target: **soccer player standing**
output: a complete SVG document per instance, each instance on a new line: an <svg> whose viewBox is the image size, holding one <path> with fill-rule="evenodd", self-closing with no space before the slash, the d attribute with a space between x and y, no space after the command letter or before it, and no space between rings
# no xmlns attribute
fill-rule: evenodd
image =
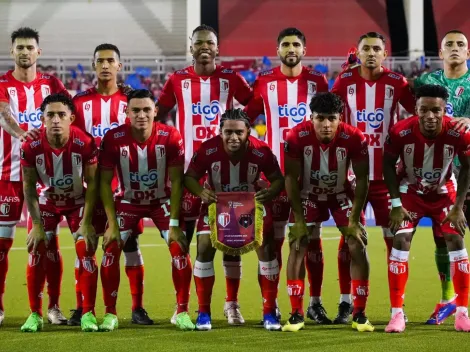
<svg viewBox="0 0 470 352"><path fill-rule="evenodd" d="M91 134L95 139L96 144L99 145L106 132L127 122L126 110L127 104L127 96L117 84L117 76L122 67L120 60L120 50L113 44L101 44L96 47L93 56L93 67L97 76L97 86L76 95L73 99L76 111L76 117L73 124ZM125 262L125 271L129 280L132 299L132 322L137 324L148 325L154 324L143 307L144 271L144 262L139 248L137 235L143 233L143 222L139 223L133 234L127 241L123 249ZM79 266L80 262L76 261L75 275L76 279L76 292L77 306L68 322L69 325L80 325L80 319L82 312L82 295L78 278ZM101 202L98 202L94 212L101 216L105 216ZM104 231L104 229L95 229L98 235L102 235ZM114 183L113 189L117 186L117 182Z"/></svg>
<svg viewBox="0 0 470 352"><path fill-rule="evenodd" d="M266 330L279 330L281 326L276 313L276 302L279 278L279 266L272 242L273 237L272 224L272 219L269 202L278 195L284 186L284 180L276 158L268 146L263 142L250 135L250 123L246 114L239 109L225 111L220 121L220 135L212 138L204 142L194 155L185 176L184 183L188 190L202 199L205 204L198 221L197 236L197 257L194 266L194 276L199 305L199 313L196 324L196 330L211 330L211 298L215 277L213 261L216 251L211 244L207 205L216 201L216 192L233 192L237 190L248 192L257 192L254 197L261 203L266 204L263 228L263 244L257 251L259 262L259 278L263 299L263 324ZM271 184L268 189L261 189L257 184L262 172ZM200 184L200 180L207 172L210 189L203 188Z"/></svg>
<svg viewBox="0 0 470 352"><path fill-rule="evenodd" d="M380 33L370 32L359 37L357 57L361 60L361 64L344 71L339 75L332 88L332 92L339 95L345 103L344 122L360 129L366 138L369 148L369 171L370 185L367 200L373 208L377 225L382 227L383 234L389 256L392 246L393 236L388 227L389 197L386 185L383 180L382 166L383 148L386 137L390 128L396 123L398 118L397 107L399 102L410 113L414 113L415 101L406 79L402 76L381 66L387 55L384 38ZM340 290L341 295L338 314L334 321L336 323L347 323L351 307L349 267L350 267L350 258L347 247L342 236L339 246L338 255L338 266Z"/></svg>
<svg viewBox="0 0 470 352"><path fill-rule="evenodd" d="M172 277L176 293L177 305L176 325L183 330L193 330L194 326L188 314L189 295L192 272L186 237L180 227L180 210L183 187L184 163L184 151L183 142L179 133L175 128L154 122L157 112L154 98L149 90L136 90L128 94L127 114L130 122L107 132L101 144L100 161L100 190L101 198L108 220L109 226L104 235L103 244L105 251L101 267L101 273L106 310L105 321L99 328L110 331L118 327L118 319L116 313L116 304L120 275L119 260L121 253L121 241L125 244L137 224L145 217L151 218L168 245L172 259ZM119 185L118 192L113 195L111 186L115 170L117 170Z"/></svg>
<svg viewBox="0 0 470 352"><path fill-rule="evenodd" d="M32 225L27 240L29 256L26 276L31 313L21 330L27 332L35 332L43 329L42 306L42 293L46 279L47 246L58 236L57 229L62 217L65 217L74 238L77 256L82 264L79 280L83 297L84 316L82 318L82 331L97 331L98 327L94 313L98 273L95 257L96 241L95 231L92 222L94 205L96 200L98 180L97 167L97 149L93 139L90 135L71 125L74 117L73 113L74 109L72 101L69 97L61 94L47 96L40 108L43 114L41 118L45 126L37 140L24 142L21 149L21 159L24 193Z"/></svg>
<svg viewBox="0 0 470 352"><path fill-rule="evenodd" d="M264 113L266 117L266 141L280 162L281 169L285 171L284 158L282 151L284 141L290 129L302 122L310 115L309 103L312 97L319 92L328 92L328 84L325 77L320 73L303 66L301 60L306 54L306 39L304 34L296 28L285 28L279 34L277 40L277 53L281 61L281 66L260 73L254 85L254 97L245 109L252 121L260 114ZM319 323L325 323L329 322L321 302L321 292L323 273L323 261L320 228L314 228L313 237L307 250L306 264L310 286L310 302L307 316ZM282 247L285 237L285 231L289 216L290 208L286 193L283 191L272 203L272 209L274 220L275 241L277 257L281 268L282 266Z"/></svg>
<svg viewBox="0 0 470 352"><path fill-rule="evenodd" d="M53 76L37 73L36 63L42 52L39 46L39 33L31 28L23 27L11 33L11 54L15 62L15 68L0 77L0 124L2 128L0 141L0 200L2 204L0 210L0 326L4 318L3 297L8 266L8 254L13 242L16 224L20 219L24 200L20 170L20 147L26 131L38 128L42 126L40 105L49 94L60 93L69 94L61 82ZM56 236L49 243L45 261L47 276L49 301L48 318L52 324L66 324L67 320L63 315L59 308L60 287L63 267Z"/></svg>
<svg viewBox="0 0 470 352"><path fill-rule="evenodd" d="M164 117L177 104L177 110L176 127L181 133L184 143L186 156L185 167L189 165L193 152L199 148L203 141L218 135L218 128L220 116L228 109L232 108L234 97L241 105L246 105L252 96L252 91L242 76L232 70L216 65L215 59L218 54L218 37L214 29L206 25L202 25L193 30L191 49L194 64L171 75L165 85L157 103L159 110L158 117ZM244 320L240 312L238 302L238 292L242 273L240 257L224 255L223 262L226 280L226 302L224 306L224 312L229 324L243 324ZM196 222L200 212L201 200L189 192L185 192L183 196L182 209L185 220L186 232L189 242L191 242ZM171 320L174 323L175 314Z"/></svg>
<svg viewBox="0 0 470 352"><path fill-rule="evenodd" d="M383 163L384 177L391 196L392 209L390 213L390 223L394 236L393 247L389 260L389 286L392 311L391 319L384 331L389 332L403 332L405 328L405 321L402 307L405 293L405 288L409 273L408 261L411 242L421 217L431 217L436 233L443 237L448 248L450 258L452 278L457 296L456 301L455 330L470 332L470 321L468 314L469 261L463 238L466 230L466 224L463 207L470 181L470 134L457 132L453 128L452 118L445 116L448 93L445 87L434 85L423 85L416 91L417 105L416 109L417 115L398 123L391 129L386 143ZM452 163L455 156L458 156L462 166L457 182L452 172ZM396 173L396 162L400 156L403 163L403 177L399 183Z"/></svg>
<svg viewBox="0 0 470 352"><path fill-rule="evenodd" d="M367 141L359 129L346 124L340 120L343 109L341 98L332 93L320 93L310 101L311 121L304 121L292 129L287 136L285 143L285 167L286 189L292 208L289 224L290 228L289 240L290 250L287 267L287 286L292 308L291 316L282 331L298 331L304 327L303 302L305 269L304 260L314 226L318 226L329 218L330 211L351 255L351 289L354 299L353 321L352 327L361 332L375 330L366 317L365 311L369 288L369 265L366 249L367 237L364 227L365 218L362 211L368 190L369 180L369 163ZM356 186L354 194L347 176L351 163L356 176Z"/></svg>

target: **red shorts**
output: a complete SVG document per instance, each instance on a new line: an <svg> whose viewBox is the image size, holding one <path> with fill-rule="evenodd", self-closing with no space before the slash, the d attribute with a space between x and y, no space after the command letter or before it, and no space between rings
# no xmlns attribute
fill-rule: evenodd
<svg viewBox="0 0 470 352"><path fill-rule="evenodd" d="M449 221L443 225L440 224L455 203L456 197L456 193L450 193L441 195L429 197L424 197L413 194L401 194L402 205L409 213L413 221L404 221L399 228L396 234L414 232L421 218L426 217L431 218L435 237L443 237L443 234L451 234L460 235L454 227Z"/></svg>
<svg viewBox="0 0 470 352"><path fill-rule="evenodd" d="M95 206L93 213L93 222L96 234L102 237L107 227L107 217L103 206L101 202L98 202ZM133 230L132 235L137 236L143 233L144 228L143 219L141 219Z"/></svg>
<svg viewBox="0 0 470 352"><path fill-rule="evenodd" d="M22 182L0 181L0 225L15 225L21 218L22 211L24 198L23 190L23 186Z"/></svg>
<svg viewBox="0 0 470 352"><path fill-rule="evenodd" d="M302 202L304 216L307 226L312 226L321 224L323 222L328 220L330 216L330 211L337 227L345 227L349 225L349 218L352 208L354 198L352 192L344 192L333 196L329 196L327 201L320 201L316 199L303 199ZM294 214L291 213L289 221L289 226L291 226L295 223ZM361 211L360 219L361 223L365 226L365 220L364 213Z"/></svg>
<svg viewBox="0 0 470 352"><path fill-rule="evenodd" d="M163 203L159 205L138 205L119 202L115 203L116 214L121 234L121 237L125 242L131 234L132 235L143 218L151 218L163 238L167 241L168 237L170 216L170 203L168 199L167 201L162 201ZM180 227L184 229L184 223L181 216L180 223Z"/></svg>
<svg viewBox="0 0 470 352"><path fill-rule="evenodd" d="M366 201L366 206L368 201L371 204L374 214L377 226L388 228L389 224L389 215L391 207L390 198L387 187L384 181L380 180L375 181L370 181L368 195Z"/></svg>
<svg viewBox="0 0 470 352"><path fill-rule="evenodd" d="M266 204L264 208L265 209L263 225L263 237L269 237L274 236L273 220L272 213L272 204ZM197 230L196 235L209 234L211 233L209 224L208 219L208 207L205 203L201 208L201 212L197 224Z"/></svg>
<svg viewBox="0 0 470 352"><path fill-rule="evenodd" d="M290 204L285 190L283 190L277 197L273 199L272 204L272 208L273 222L282 222L286 223L289 219L290 211Z"/></svg>
<svg viewBox="0 0 470 352"><path fill-rule="evenodd" d="M184 221L193 221L197 220L200 214L202 201L201 198L194 195L185 189L184 189L181 206L181 211Z"/></svg>

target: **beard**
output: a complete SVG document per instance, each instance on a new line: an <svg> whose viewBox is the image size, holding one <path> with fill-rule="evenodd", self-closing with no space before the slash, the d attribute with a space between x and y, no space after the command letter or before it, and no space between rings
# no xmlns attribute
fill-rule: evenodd
<svg viewBox="0 0 470 352"><path fill-rule="evenodd" d="M35 64L35 60L34 62L30 60L31 61L23 61L18 58L16 60L17 67L18 66L24 69L28 69L29 68Z"/></svg>
<svg viewBox="0 0 470 352"><path fill-rule="evenodd" d="M285 65L290 68L292 68L296 66L301 62L302 56L298 56L296 57L280 57L281 62Z"/></svg>

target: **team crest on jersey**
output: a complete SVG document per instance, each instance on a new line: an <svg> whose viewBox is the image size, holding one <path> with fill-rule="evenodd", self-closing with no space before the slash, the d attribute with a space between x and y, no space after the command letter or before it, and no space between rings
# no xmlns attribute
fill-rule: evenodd
<svg viewBox="0 0 470 352"><path fill-rule="evenodd" d="M337 160L339 161L343 161L345 160L347 155L346 150L345 148L337 148L336 152Z"/></svg>
<svg viewBox="0 0 470 352"><path fill-rule="evenodd" d="M73 153L73 161L75 165L79 165L82 164L82 159L81 155Z"/></svg>
<svg viewBox="0 0 470 352"><path fill-rule="evenodd" d="M84 109L85 111L89 111L90 110L92 105L91 106L91 102L85 102L84 105Z"/></svg>
<svg viewBox="0 0 470 352"><path fill-rule="evenodd" d="M220 79L220 88L222 92L228 92L229 90L229 81L225 79Z"/></svg>
<svg viewBox="0 0 470 352"><path fill-rule="evenodd" d="M17 96L17 92L16 88L11 87L9 88L8 89L8 93L10 97L15 97Z"/></svg>
<svg viewBox="0 0 470 352"><path fill-rule="evenodd" d="M308 94L311 95L315 95L317 91L317 86L316 82L308 81Z"/></svg>
<svg viewBox="0 0 470 352"><path fill-rule="evenodd" d="M182 270L186 268L188 263L187 260L187 256L185 255L183 256L177 256L172 258L172 262L174 267L178 270Z"/></svg>
<svg viewBox="0 0 470 352"><path fill-rule="evenodd" d="M182 209L187 212L189 212L190 211L192 207L192 203L190 201L186 200L184 200L181 205Z"/></svg>
<svg viewBox="0 0 470 352"><path fill-rule="evenodd" d="M348 89L348 94L350 95L354 95L355 93L355 88L354 86L350 86Z"/></svg>
<svg viewBox="0 0 470 352"><path fill-rule="evenodd" d="M459 97L463 94L465 89L464 88L463 86L458 86L456 89L454 95L455 93L455 97Z"/></svg>
<svg viewBox="0 0 470 352"><path fill-rule="evenodd" d="M183 89L188 90L188 89L190 85L190 84L189 80L184 80L183 83Z"/></svg>
<svg viewBox="0 0 470 352"><path fill-rule="evenodd" d="M161 159L165 157L166 153L165 150L165 146L163 145L156 145L155 148L156 157L157 159Z"/></svg>
<svg viewBox="0 0 470 352"><path fill-rule="evenodd" d="M230 214L225 212L218 215L218 222L221 226L225 228L225 227L229 225L230 221Z"/></svg>
<svg viewBox="0 0 470 352"><path fill-rule="evenodd" d="M253 218L251 214L241 214L239 219L239 223L242 227L246 228L250 227L253 223Z"/></svg>
<svg viewBox="0 0 470 352"><path fill-rule="evenodd" d="M250 162L248 170L249 175L256 175L258 171L258 165L254 164L251 164Z"/></svg>
<svg viewBox="0 0 470 352"><path fill-rule="evenodd" d="M313 150L312 152L312 146L307 146L309 147L305 147L304 154L308 157L312 154Z"/></svg>
<svg viewBox="0 0 470 352"><path fill-rule="evenodd" d="M84 257L82 260L82 265L84 269L90 273L94 273L97 269L97 267L95 261L93 257Z"/></svg>
<svg viewBox="0 0 470 352"><path fill-rule="evenodd" d="M50 95L51 94L50 87L47 85L41 85L41 90L43 97L46 97Z"/></svg>
<svg viewBox="0 0 470 352"><path fill-rule="evenodd" d="M219 171L220 167L218 163L214 163L214 165L212 167L213 172L217 173Z"/></svg>
<svg viewBox="0 0 470 352"><path fill-rule="evenodd" d="M386 89L386 98L388 99L392 99L394 95L394 88L390 86L389 85Z"/></svg>
<svg viewBox="0 0 470 352"><path fill-rule="evenodd" d="M114 262L114 255L111 253L104 253L101 264L103 267L107 267L111 266Z"/></svg>
<svg viewBox="0 0 470 352"><path fill-rule="evenodd" d="M29 267L33 267L38 265L40 260L41 254L37 254L37 252L31 252L29 255L28 259L28 263Z"/></svg>
<svg viewBox="0 0 470 352"><path fill-rule="evenodd" d="M444 150L444 157L448 159L452 159L454 155L454 147L449 145L445 145Z"/></svg>
<svg viewBox="0 0 470 352"><path fill-rule="evenodd" d="M273 90L274 92L276 88L276 84L272 82L271 84L270 82L269 89L269 90L273 92Z"/></svg>
<svg viewBox="0 0 470 352"><path fill-rule="evenodd" d="M10 210L10 204L4 203L0 205L0 214L3 216L7 216L9 214Z"/></svg>

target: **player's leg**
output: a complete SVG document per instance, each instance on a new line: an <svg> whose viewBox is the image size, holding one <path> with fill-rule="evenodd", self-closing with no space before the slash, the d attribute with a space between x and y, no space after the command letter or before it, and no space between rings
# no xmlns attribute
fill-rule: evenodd
<svg viewBox="0 0 470 352"><path fill-rule="evenodd" d="M211 330L211 300L212 292L215 280L215 274L213 262L216 250L212 246L210 238L210 228L208 222L207 207L205 207L200 216L197 225L197 230L196 234L197 238L197 256L194 265L194 279L196 287L196 291L198 298L198 317L196 323L196 330Z"/></svg>
<svg viewBox="0 0 470 352"><path fill-rule="evenodd" d="M275 248L274 230L273 232L271 209L267 206L265 206L266 211L263 224L263 242L260 248L257 249L258 262L258 281L260 285L263 302L263 325L266 330L280 330L281 326L279 318L276 313L277 303L276 304L279 282L279 264L276 255Z"/></svg>
<svg viewBox="0 0 470 352"><path fill-rule="evenodd" d="M223 254L223 263L226 285L226 296L224 306L224 315L227 319L229 325L241 325L245 323L245 321L240 311L240 307L238 301L238 295L242 273L242 264L240 256L234 256Z"/></svg>
<svg viewBox="0 0 470 352"><path fill-rule="evenodd" d="M80 290L79 275L80 277L80 262L77 256L75 259L74 271L75 283L76 309L71 309L71 315L67 322L68 326L79 326L80 324L83 308L83 303L82 294Z"/></svg>

